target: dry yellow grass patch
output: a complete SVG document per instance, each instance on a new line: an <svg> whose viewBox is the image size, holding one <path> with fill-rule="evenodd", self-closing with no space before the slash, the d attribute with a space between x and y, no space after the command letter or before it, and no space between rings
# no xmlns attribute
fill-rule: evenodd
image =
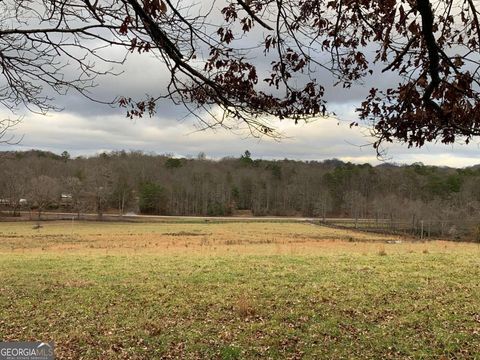
<svg viewBox="0 0 480 360"><path fill-rule="evenodd" d="M58 222L44 222L41 229L33 229L33 223L20 222L12 223L0 223L0 252L19 252L23 253L40 252L125 253L182 254L213 255L231 254L286 255L320 255L324 253L378 253L447 252L469 248L473 251L479 251L479 245L441 241L433 241L425 243L417 242L395 236L365 233L352 230L337 229L299 222L256 222L252 221L236 222L144 223Z"/></svg>

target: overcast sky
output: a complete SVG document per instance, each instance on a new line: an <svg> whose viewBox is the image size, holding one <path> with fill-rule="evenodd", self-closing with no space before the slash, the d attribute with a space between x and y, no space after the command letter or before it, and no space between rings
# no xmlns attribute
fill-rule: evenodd
<svg viewBox="0 0 480 360"><path fill-rule="evenodd" d="M334 158L357 163L369 162L376 165L380 162L371 144L375 140L370 137L366 126L350 129L348 124L356 119L355 109L365 97L366 92L373 86L386 87L396 80L389 73L379 76L375 74L361 86L357 86L349 91L333 86L333 81L322 79L330 105L329 109L339 114L337 119L322 119L312 123L295 125L285 121L277 124L286 137L279 142L268 138L256 139L248 136L248 132L239 130L233 133L223 130L196 131L195 120L187 116L184 110L170 102L163 102L157 110L157 116L144 118L133 121L125 117L125 111L94 103L74 93L56 99L55 103L65 109L61 112L53 113L44 116L25 112L23 122L13 131L17 138L24 136L18 145L0 144L0 150L18 150L41 149L59 153L66 150L73 155L91 155L102 151L119 150L139 150L161 154L169 153L179 156L195 156L201 151L211 158L221 158L227 156L238 156L248 149L254 158L275 159L321 160ZM110 100L119 95L129 96L139 100L147 94L158 94L165 86L168 76L161 64L149 54L134 55L128 59L123 75L115 77L102 78L93 95L98 99ZM410 149L400 144L387 144L387 152L383 161L402 163L422 162L426 164L459 167L471 166L480 163L480 141L476 140L468 145L457 145L429 144L420 149ZM1 119L12 115L7 112L0 110ZM116 50L107 50L114 55Z"/></svg>
<svg viewBox="0 0 480 360"><path fill-rule="evenodd" d="M371 147L372 138L368 137L367 129L349 127L349 122L353 116L354 105L347 103L341 106L343 120L329 119L321 120L308 124L293 125L287 122L278 123L285 136L284 140L276 141L267 138L257 139L247 136L246 132L239 131L234 133L224 130L197 131L194 120L189 118L183 119L179 112L177 117L174 105L166 103L157 116L133 121L124 117L123 113L110 109L110 113L92 111L92 104L84 103L86 111L52 113L47 116L27 115L20 126L16 127L15 134L24 137L18 146L0 145L0 150L14 150L41 149L60 153L65 150L74 155L88 155L111 150L140 150L162 154L171 153L180 156L195 156L200 152L205 152L209 158L219 158L227 156L238 156L248 149L254 158L279 159L319 160L336 158L357 163L369 162L373 164L379 164L375 150ZM422 162L426 164L461 167L479 164L480 147L477 142L469 145L448 146L439 144L427 145L421 149L410 149L401 145L388 145L386 161L402 163ZM351 110L349 115L347 109Z"/></svg>

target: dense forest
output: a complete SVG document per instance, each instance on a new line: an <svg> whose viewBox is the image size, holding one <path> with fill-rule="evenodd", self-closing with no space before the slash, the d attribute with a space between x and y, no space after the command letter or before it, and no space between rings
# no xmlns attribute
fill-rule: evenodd
<svg viewBox="0 0 480 360"><path fill-rule="evenodd" d="M447 221L461 223L478 221L480 217L480 166L461 169L427 166L420 163L402 166L386 163L374 167L368 164L358 165L335 160L301 162L288 159L272 161L254 159L248 151L236 158L224 158L220 160L208 160L202 152L195 158L176 158L172 156L120 151L100 154L96 156L71 158L67 151L59 155L47 152L33 150L25 152L0 152L0 200L3 211L12 214L26 208L41 211L56 209L78 213L94 212L100 215L107 212L182 215L228 216L243 213L259 216L284 216L331 217Z"/></svg>

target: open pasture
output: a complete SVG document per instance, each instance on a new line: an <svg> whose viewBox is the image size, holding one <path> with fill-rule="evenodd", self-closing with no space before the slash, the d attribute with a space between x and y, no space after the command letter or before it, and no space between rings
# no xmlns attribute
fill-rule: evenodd
<svg viewBox="0 0 480 360"><path fill-rule="evenodd" d="M301 222L263 222L168 221L145 223L47 222L39 229L33 229L34 223L0 223L0 338L4 340L38 340L55 342L57 359L117 359L202 358L237 359L251 358L362 359L427 359L480 358L480 246L476 244L435 241L423 243L400 238L328 228Z"/></svg>

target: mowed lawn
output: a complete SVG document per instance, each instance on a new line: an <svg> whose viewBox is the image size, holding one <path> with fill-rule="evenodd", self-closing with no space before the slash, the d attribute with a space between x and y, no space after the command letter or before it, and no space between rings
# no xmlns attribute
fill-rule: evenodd
<svg viewBox="0 0 480 360"><path fill-rule="evenodd" d="M150 223L44 222L42 229L33 229L33 223L0 223L0 337L3 341L26 340L54 341L58 359L259 359L480 359L480 245L435 241L423 243L397 238L328 228L305 223L271 222L179 222Z"/></svg>

